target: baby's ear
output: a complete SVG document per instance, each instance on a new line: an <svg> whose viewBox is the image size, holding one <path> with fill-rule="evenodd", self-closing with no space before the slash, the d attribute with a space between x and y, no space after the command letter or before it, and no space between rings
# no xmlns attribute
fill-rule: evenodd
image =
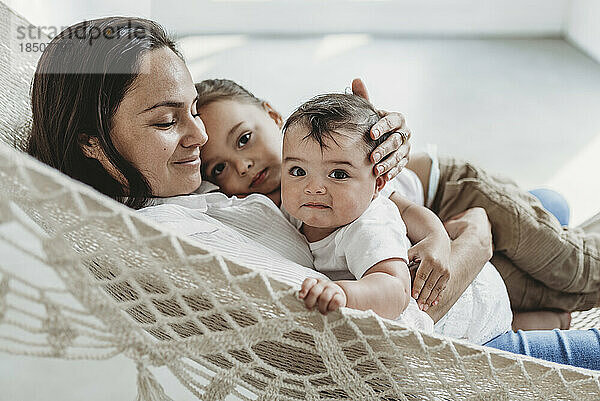
<svg viewBox="0 0 600 401"><path fill-rule="evenodd" d="M280 129L283 127L283 119L280 113L275 110L268 102L264 101L263 100L262 105L263 107L267 113L275 122Z"/></svg>
<svg viewBox="0 0 600 401"><path fill-rule="evenodd" d="M375 198L384 187L385 187L386 181L383 175L378 177L377 176L376 181L375 190L373 198Z"/></svg>

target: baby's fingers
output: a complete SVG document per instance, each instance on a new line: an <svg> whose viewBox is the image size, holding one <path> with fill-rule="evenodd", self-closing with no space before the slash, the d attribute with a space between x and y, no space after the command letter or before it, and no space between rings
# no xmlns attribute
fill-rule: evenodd
<svg viewBox="0 0 600 401"><path fill-rule="evenodd" d="M301 299L305 298L305 297L313 286L318 282L318 280L314 278L306 278L303 282L301 288L299 292L299 298Z"/></svg>
<svg viewBox="0 0 600 401"><path fill-rule="evenodd" d="M315 307L321 294L323 291L324 286L322 282L321 281L317 281L310 289L306 295L304 299L305 304L307 308L311 309Z"/></svg>
<svg viewBox="0 0 600 401"><path fill-rule="evenodd" d="M329 305L332 300L337 293L338 293L336 288L332 287L326 287L322 292L319 297L318 302L318 306L319 312L326 315L329 309Z"/></svg>

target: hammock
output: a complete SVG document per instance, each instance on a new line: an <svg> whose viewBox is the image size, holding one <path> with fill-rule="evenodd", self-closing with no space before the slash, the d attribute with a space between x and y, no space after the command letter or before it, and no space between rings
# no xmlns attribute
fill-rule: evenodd
<svg viewBox="0 0 600 401"><path fill-rule="evenodd" d="M0 140L0 352L41 357L100 360L123 354L138 366L138 400L170 400L150 370L163 365L199 400L222 400L229 396L245 400L461 400L558 399L587 400L600 398L600 373L556 364L433 335L426 335L370 313L345 309L325 316L307 310L296 297L297 288L203 250L202 245L160 227L129 209L22 153L22 137L27 131L30 115L28 92L37 56L19 51L14 27L28 23L0 2ZM598 326L598 310L575 316L574 326Z"/></svg>

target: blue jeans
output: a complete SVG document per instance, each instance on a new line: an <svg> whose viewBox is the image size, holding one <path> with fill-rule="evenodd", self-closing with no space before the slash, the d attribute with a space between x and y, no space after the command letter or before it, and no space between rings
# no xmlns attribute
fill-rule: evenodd
<svg viewBox="0 0 600 401"><path fill-rule="evenodd" d="M596 328L587 330L548 330L507 332L491 340L483 345L518 354L526 355L558 363L594 370L600 370L600 331Z"/></svg>
<svg viewBox="0 0 600 401"><path fill-rule="evenodd" d="M554 215L558 220L562 226L568 226L570 217L570 210L567 200L559 193L550 189L541 188L528 191L540 201L544 208Z"/></svg>

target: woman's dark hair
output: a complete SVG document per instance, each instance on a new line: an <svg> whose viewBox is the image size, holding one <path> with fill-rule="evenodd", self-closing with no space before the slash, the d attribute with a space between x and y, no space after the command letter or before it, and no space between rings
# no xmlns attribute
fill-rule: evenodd
<svg viewBox="0 0 600 401"><path fill-rule="evenodd" d="M220 100L235 100L258 105L260 106L265 102L261 99L256 97L252 93L235 82L227 79L208 79L195 84L196 90L198 94L197 109L201 107Z"/></svg>
<svg viewBox="0 0 600 401"><path fill-rule="evenodd" d="M126 94L138 76L141 56L151 50L167 47L180 57L174 43L167 35L162 27L153 21L137 18L109 17L78 23L64 30L47 45L38 63L32 86L32 105L33 123L27 146L27 152L41 161L80 181L92 186L99 191L136 209L144 206L152 193L148 182L142 174L116 150L110 136L115 112ZM126 181L126 187L106 171L99 161L85 156L81 147L81 138L95 138L109 161Z"/></svg>

